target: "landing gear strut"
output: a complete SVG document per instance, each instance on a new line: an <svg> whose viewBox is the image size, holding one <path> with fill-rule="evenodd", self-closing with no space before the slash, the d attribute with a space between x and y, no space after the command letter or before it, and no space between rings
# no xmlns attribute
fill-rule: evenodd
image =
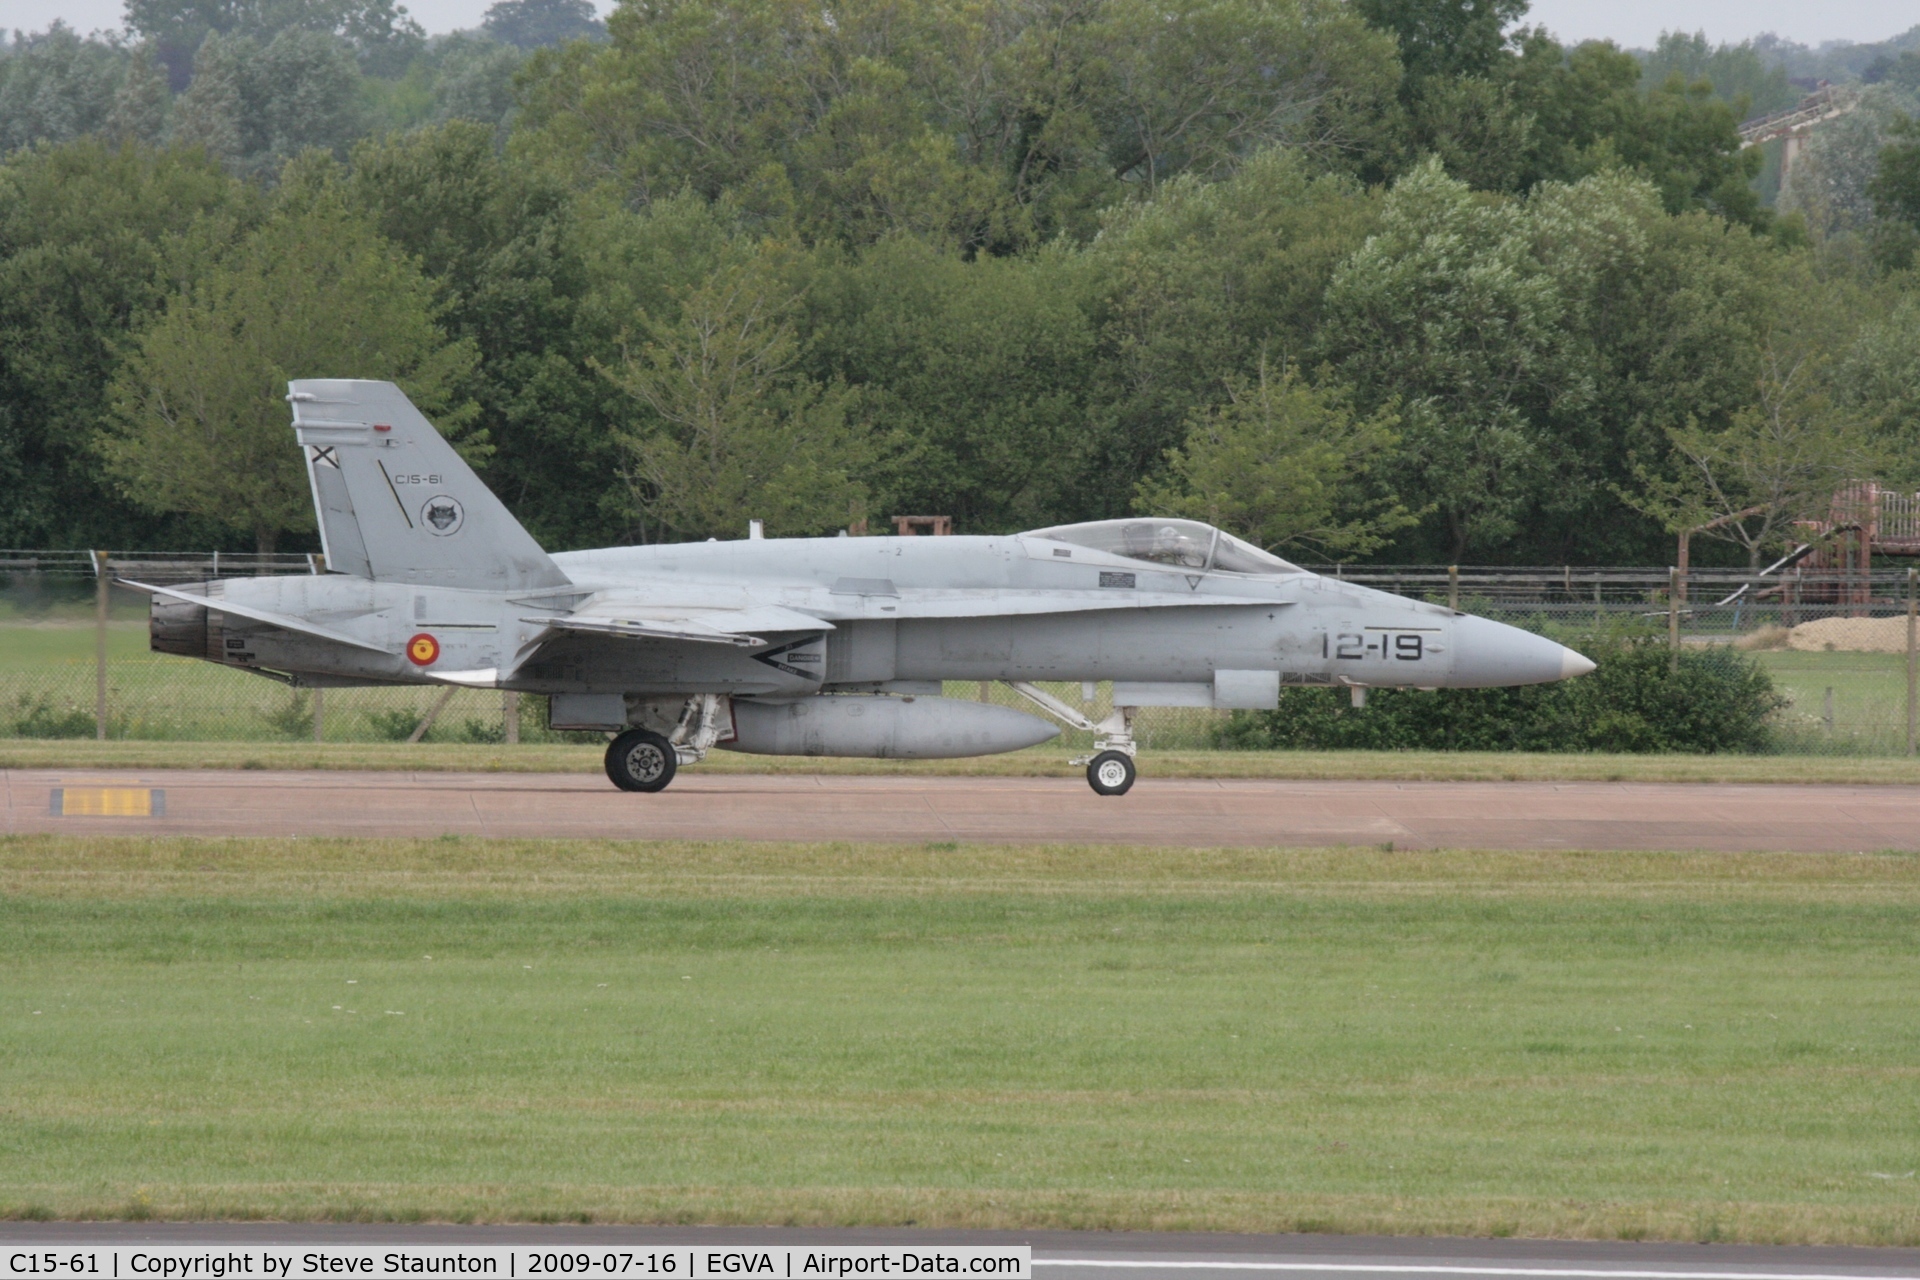
<svg viewBox="0 0 1920 1280"><path fill-rule="evenodd" d="M1134 760L1136 746L1132 731L1133 707L1117 707L1104 719L1097 724L1070 706L1028 682L1008 681L1010 687L1070 727L1097 734L1092 755L1075 758L1069 762L1074 765L1086 765L1089 784L1098 795L1125 795L1138 776Z"/></svg>

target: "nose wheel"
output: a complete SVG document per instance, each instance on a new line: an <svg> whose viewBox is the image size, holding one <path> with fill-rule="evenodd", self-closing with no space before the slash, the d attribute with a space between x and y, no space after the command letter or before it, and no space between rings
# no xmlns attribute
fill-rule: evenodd
<svg viewBox="0 0 1920 1280"><path fill-rule="evenodd" d="M676 773L678 757L675 747L662 735L643 729L631 729L617 736L609 745L605 759L606 774L619 789L636 792L658 792L670 784Z"/></svg>
<svg viewBox="0 0 1920 1280"><path fill-rule="evenodd" d="M1134 707L1117 705L1106 718L1096 724L1077 710L1028 682L1008 681L1010 687L1071 728L1094 733L1094 755L1073 758L1069 764L1087 766L1087 779L1093 790L1100 795L1124 795L1134 783L1137 773L1133 757L1136 748L1132 730Z"/></svg>
<svg viewBox="0 0 1920 1280"><path fill-rule="evenodd" d="M1120 751L1109 750L1097 754L1087 765L1087 779L1093 790L1100 795L1124 795L1134 783L1137 773L1133 758Z"/></svg>

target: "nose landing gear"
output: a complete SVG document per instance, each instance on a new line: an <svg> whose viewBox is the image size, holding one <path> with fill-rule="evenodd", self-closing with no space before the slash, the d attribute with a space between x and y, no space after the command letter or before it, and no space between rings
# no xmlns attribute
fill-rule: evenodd
<svg viewBox="0 0 1920 1280"><path fill-rule="evenodd" d="M1115 749L1096 754L1087 765L1087 780L1096 793L1102 795L1124 795L1132 786L1137 774L1133 758Z"/></svg>
<svg viewBox="0 0 1920 1280"><path fill-rule="evenodd" d="M1028 682L1008 681L1010 687L1070 727L1096 733L1093 755L1071 759L1072 765L1086 765L1088 783L1097 794L1107 796L1125 795L1138 776L1134 760L1136 746L1132 732L1133 707L1117 707L1098 724L1070 706Z"/></svg>

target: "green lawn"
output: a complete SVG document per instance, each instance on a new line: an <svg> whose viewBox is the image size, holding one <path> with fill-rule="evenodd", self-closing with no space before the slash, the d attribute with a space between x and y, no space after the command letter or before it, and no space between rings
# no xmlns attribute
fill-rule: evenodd
<svg viewBox="0 0 1920 1280"><path fill-rule="evenodd" d="M1906 719L1906 659L1904 654L1831 652L1815 653L1781 650L1755 654L1791 704L1784 713L1787 737L1792 746L1804 751L1872 754L1904 752Z"/></svg>
<svg viewBox="0 0 1920 1280"><path fill-rule="evenodd" d="M1908 856L1518 854L476 842L168 841L0 839L0 1214L436 1218L1185 1227L1920 1243L1920 1035L1920 859Z"/></svg>
<svg viewBox="0 0 1920 1280"><path fill-rule="evenodd" d="M109 734L111 738L153 741L267 742L312 739L312 695L240 670L149 650L146 622L117 616L109 628ZM0 736L45 737L58 731L94 735L95 633L91 624L66 621L32 626L0 625ZM325 694L324 731L333 741L376 742L404 735L443 691L437 686L330 690ZM444 739L497 733L502 716L499 693L460 689L439 718L435 734ZM538 726L528 723L529 736L539 736Z"/></svg>

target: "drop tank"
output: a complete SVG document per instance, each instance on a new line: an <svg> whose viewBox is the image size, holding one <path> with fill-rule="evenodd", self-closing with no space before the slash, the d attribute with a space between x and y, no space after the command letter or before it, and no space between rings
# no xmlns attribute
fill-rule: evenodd
<svg viewBox="0 0 1920 1280"><path fill-rule="evenodd" d="M934 696L817 695L776 701L734 698L732 704L735 739L717 744L725 749L757 754L919 759L964 757L1013 751L1055 738L1060 730L1046 721L1009 708Z"/></svg>

